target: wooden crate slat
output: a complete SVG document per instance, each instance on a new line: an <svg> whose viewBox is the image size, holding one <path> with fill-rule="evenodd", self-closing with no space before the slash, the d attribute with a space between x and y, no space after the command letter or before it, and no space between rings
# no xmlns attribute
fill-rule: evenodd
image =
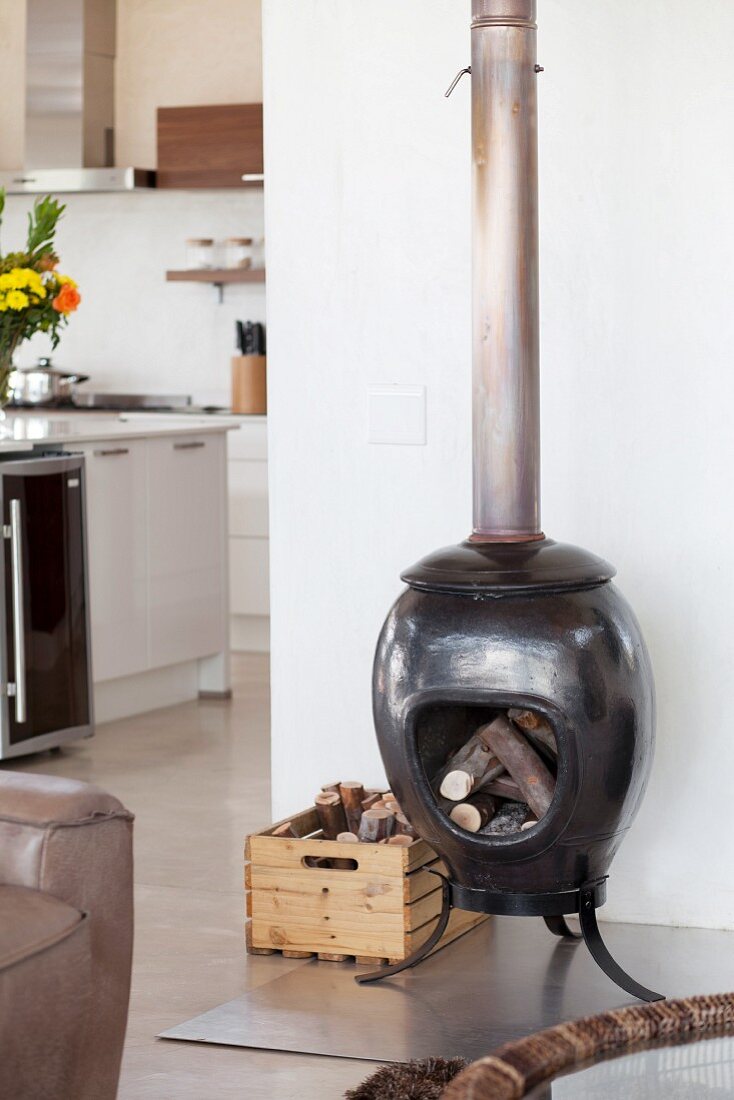
<svg viewBox="0 0 734 1100"><path fill-rule="evenodd" d="M425 895L441 887L441 881L429 871L437 871L445 875L449 874L443 862L435 858L431 862L416 870L406 877L406 904L411 904Z"/></svg>
<svg viewBox="0 0 734 1100"><path fill-rule="evenodd" d="M402 880L396 877L388 878L358 872L350 873L327 870L290 872L284 881L282 870L253 865L251 876L253 893L257 895L258 902L276 909L284 909L295 902L312 908L316 911L350 912L391 912L402 914L404 908Z"/></svg>
<svg viewBox="0 0 734 1100"><path fill-rule="evenodd" d="M346 954L352 956L359 954L372 957L391 957L402 956L405 934L401 926L394 931L377 928L365 927L364 921L359 928L346 930L341 934L307 925L288 924L287 928L252 919L252 948L275 950L287 949Z"/></svg>
<svg viewBox="0 0 734 1100"><path fill-rule="evenodd" d="M439 943L431 954L445 946L488 919L486 915L455 909L451 913L446 931ZM435 921L432 920L421 928L406 934L403 957L411 953L424 943L430 936L435 926Z"/></svg>
<svg viewBox="0 0 734 1100"><path fill-rule="evenodd" d="M410 847L402 849L406 861L405 870L407 875L424 864L436 858L436 852L424 841L420 839L415 841Z"/></svg>
<svg viewBox="0 0 734 1100"><path fill-rule="evenodd" d="M403 856L407 849L373 844L348 844L327 840L299 840L258 835L250 837L249 856L251 862L281 868L286 871L303 868L303 859L309 857L322 857L352 859L357 862L359 871L371 874L384 874L390 877L402 876L403 872Z"/></svg>
<svg viewBox="0 0 734 1100"><path fill-rule="evenodd" d="M439 883L437 890L427 894L406 908L404 912L404 924L406 931L412 932L419 929L429 922L434 921L440 913L442 906L443 893Z"/></svg>

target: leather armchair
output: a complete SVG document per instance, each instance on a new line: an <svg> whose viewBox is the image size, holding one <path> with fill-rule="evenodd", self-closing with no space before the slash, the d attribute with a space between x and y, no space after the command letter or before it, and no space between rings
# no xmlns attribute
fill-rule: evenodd
<svg viewBox="0 0 734 1100"><path fill-rule="evenodd" d="M0 1096L21 1100L115 1100L129 1001L133 923L132 874L132 816L117 800L95 786L61 778L0 771Z"/></svg>

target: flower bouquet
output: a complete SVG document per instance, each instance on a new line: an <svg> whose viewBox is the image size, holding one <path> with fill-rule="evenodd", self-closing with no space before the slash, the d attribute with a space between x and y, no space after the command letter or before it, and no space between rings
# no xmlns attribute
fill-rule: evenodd
<svg viewBox="0 0 734 1100"><path fill-rule="evenodd" d="M0 254L0 410L9 400L13 353L19 345L39 331L49 334L53 349L57 346L70 314L78 308L81 298L75 282L70 278L57 272L58 257L54 249L55 232L65 207L49 196L37 199L28 218L28 232L24 251ZM5 192L0 189L0 224L5 204Z"/></svg>

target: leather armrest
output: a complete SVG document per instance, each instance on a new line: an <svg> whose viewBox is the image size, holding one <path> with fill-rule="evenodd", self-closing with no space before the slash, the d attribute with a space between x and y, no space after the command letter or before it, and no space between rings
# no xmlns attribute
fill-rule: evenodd
<svg viewBox="0 0 734 1100"><path fill-rule="evenodd" d="M118 800L96 786L64 778L12 772L0 772L0 820L40 826L55 824L72 824L84 822L94 817L127 812Z"/></svg>
<svg viewBox="0 0 734 1100"><path fill-rule="evenodd" d="M133 931L132 858L132 815L115 798L94 786L62 778L0 771L0 883L43 891L89 915L92 985L92 1001L85 1043L85 1088L77 1100L106 1100L115 1096L128 1005Z"/></svg>

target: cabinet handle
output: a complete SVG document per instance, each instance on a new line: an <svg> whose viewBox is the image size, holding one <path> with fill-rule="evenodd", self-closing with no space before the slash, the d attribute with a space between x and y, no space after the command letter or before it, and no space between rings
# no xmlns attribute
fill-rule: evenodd
<svg viewBox="0 0 734 1100"><path fill-rule="evenodd" d="M124 455L129 454L129 449L121 447L119 448L115 448L94 450L93 454L96 457L100 457Z"/></svg>
<svg viewBox="0 0 734 1100"><path fill-rule="evenodd" d="M25 723L27 715L25 651L25 629L23 595L22 524L21 501L17 499L10 499L10 526L13 630L15 669L15 719L17 723Z"/></svg>
<svg viewBox="0 0 734 1100"><path fill-rule="evenodd" d="M180 442L173 445L175 450L187 450L203 448L207 445L202 441L191 441L189 442Z"/></svg>

